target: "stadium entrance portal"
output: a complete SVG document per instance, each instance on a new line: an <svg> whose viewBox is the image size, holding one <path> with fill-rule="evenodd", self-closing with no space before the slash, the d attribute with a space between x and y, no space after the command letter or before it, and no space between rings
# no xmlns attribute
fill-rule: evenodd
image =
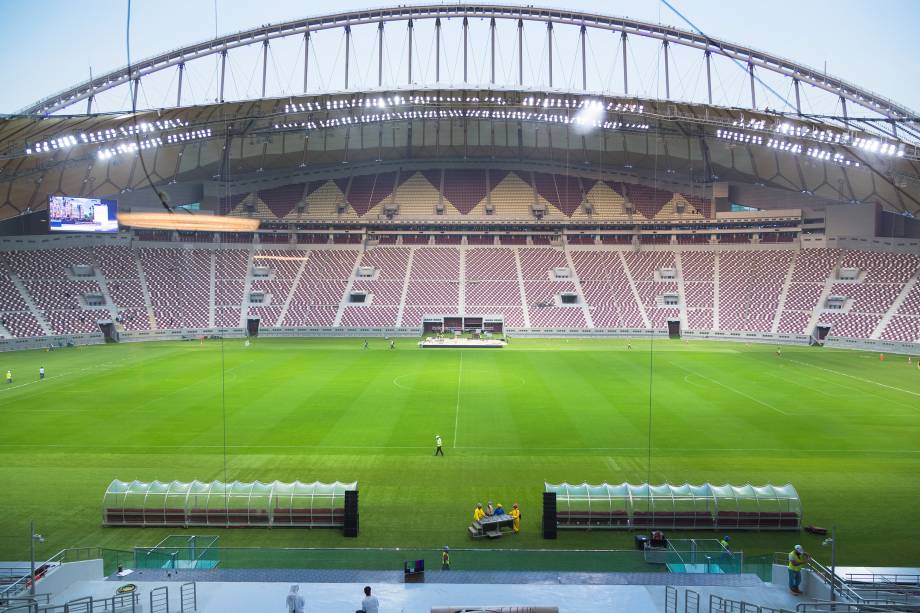
<svg viewBox="0 0 920 613"><path fill-rule="evenodd" d="M119 335L113 322L109 321L101 321L97 323L103 335L106 343L114 343L119 341Z"/></svg>
<svg viewBox="0 0 920 613"><path fill-rule="evenodd" d="M246 330L247 336L254 337L258 336L260 320L259 318L247 318L247 323Z"/></svg>
<svg viewBox="0 0 920 613"><path fill-rule="evenodd" d="M679 339L681 336L680 324L680 320L676 319L671 319L667 321L668 325L668 329L669 337L673 339Z"/></svg>

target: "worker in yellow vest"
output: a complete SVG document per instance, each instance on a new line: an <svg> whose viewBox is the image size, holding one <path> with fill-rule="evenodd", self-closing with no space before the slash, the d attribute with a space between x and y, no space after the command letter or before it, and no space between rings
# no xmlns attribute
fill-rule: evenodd
<svg viewBox="0 0 920 613"><path fill-rule="evenodd" d="M795 545L794 549L788 554L789 587L793 594L799 595L803 593L799 588L801 584L802 574L802 569L804 568L811 556L805 551L801 545Z"/></svg>
<svg viewBox="0 0 920 613"><path fill-rule="evenodd" d="M520 527L521 515L518 504L514 502L510 515L513 521L513 530L516 534L520 531Z"/></svg>
<svg viewBox="0 0 920 613"><path fill-rule="evenodd" d="M482 503L477 503L476 507L473 514L473 520L477 522L486 516Z"/></svg>

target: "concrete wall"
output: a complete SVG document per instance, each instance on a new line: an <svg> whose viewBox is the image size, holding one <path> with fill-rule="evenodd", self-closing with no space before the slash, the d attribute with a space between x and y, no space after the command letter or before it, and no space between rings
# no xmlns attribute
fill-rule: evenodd
<svg viewBox="0 0 920 613"><path fill-rule="evenodd" d="M103 561L100 559L65 563L57 566L36 582L36 592L50 594L53 602L56 595L60 594L77 582L97 580L104 577Z"/></svg>

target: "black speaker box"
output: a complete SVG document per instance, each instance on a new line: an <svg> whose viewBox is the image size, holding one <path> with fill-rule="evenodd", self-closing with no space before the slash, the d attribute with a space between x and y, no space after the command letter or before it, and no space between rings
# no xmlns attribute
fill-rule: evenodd
<svg viewBox="0 0 920 613"><path fill-rule="evenodd" d="M344 536L353 538L358 536L359 528L358 493L358 491L345 491L344 526Z"/></svg>
<svg viewBox="0 0 920 613"><path fill-rule="evenodd" d="M553 540L557 538L557 507L556 494L552 492L544 492L543 497L543 514L542 518L543 538Z"/></svg>

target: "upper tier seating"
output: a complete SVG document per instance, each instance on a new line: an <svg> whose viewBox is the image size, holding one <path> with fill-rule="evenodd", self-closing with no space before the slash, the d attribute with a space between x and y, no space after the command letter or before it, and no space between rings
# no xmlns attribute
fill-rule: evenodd
<svg viewBox="0 0 920 613"><path fill-rule="evenodd" d="M237 216L255 217L271 221L325 219L382 219L390 208L397 220L477 218L494 221L534 219L534 205L542 210L541 217L548 220L624 221L699 219L712 214L710 199L643 185L604 181L575 175L518 170L455 168L437 168L402 170L283 185L219 199L221 210Z"/></svg>

